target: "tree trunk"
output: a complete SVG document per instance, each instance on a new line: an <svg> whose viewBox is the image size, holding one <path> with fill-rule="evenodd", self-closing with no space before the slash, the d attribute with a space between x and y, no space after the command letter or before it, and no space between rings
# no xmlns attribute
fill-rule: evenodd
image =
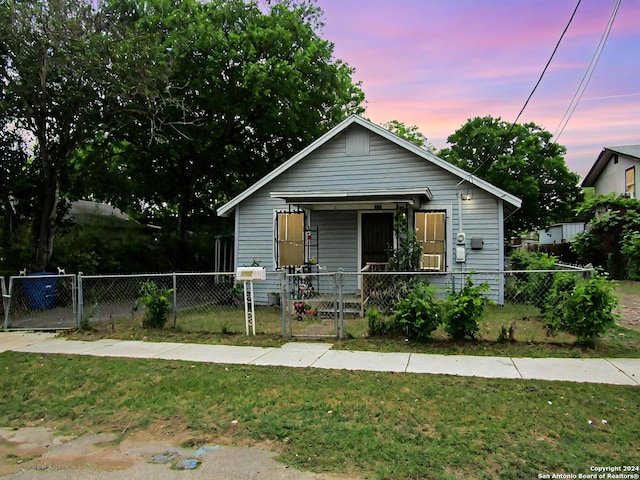
<svg viewBox="0 0 640 480"><path fill-rule="evenodd" d="M51 259L53 252L53 243L55 234L59 195L59 169L57 165L45 156L43 159L43 174L44 176L43 189L42 210L40 220L37 249L36 258L36 268L40 271L45 271Z"/></svg>

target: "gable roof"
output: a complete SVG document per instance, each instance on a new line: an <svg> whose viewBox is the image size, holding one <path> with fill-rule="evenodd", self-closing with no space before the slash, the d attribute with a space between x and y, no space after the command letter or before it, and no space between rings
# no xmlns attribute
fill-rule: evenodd
<svg viewBox="0 0 640 480"><path fill-rule="evenodd" d="M640 160L640 145L629 145L625 146L620 146L604 147L590 170L582 182L582 187L593 187L604 169L614 154L620 154Z"/></svg>
<svg viewBox="0 0 640 480"><path fill-rule="evenodd" d="M352 125L359 125L414 154L442 169L460 178L461 182L467 182L503 200L517 209L521 207L521 199L491 184L440 158L428 151L407 140L396 135L388 130L357 115L351 115L336 126L323 135L247 189L225 204L216 211L219 216L228 216L237 205L277 177L288 170L321 146L329 142Z"/></svg>

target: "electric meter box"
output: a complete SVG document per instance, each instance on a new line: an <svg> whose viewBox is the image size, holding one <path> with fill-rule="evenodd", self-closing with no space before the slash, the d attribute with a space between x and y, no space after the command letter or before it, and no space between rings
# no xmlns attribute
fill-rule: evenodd
<svg viewBox="0 0 640 480"><path fill-rule="evenodd" d="M238 267L236 273L236 281L258 281L266 279L266 269L263 267Z"/></svg>
<svg viewBox="0 0 640 480"><path fill-rule="evenodd" d="M471 240L471 246L472 250L479 250L483 249L484 243L483 238L481 237L472 237Z"/></svg>

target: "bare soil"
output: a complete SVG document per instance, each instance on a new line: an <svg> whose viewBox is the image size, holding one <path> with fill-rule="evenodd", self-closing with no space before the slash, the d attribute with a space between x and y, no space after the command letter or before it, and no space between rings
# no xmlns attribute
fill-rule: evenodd
<svg viewBox="0 0 640 480"><path fill-rule="evenodd" d="M632 292L620 291L619 294L620 305L617 311L620 315L617 323L623 327L637 331L640 331L640 296Z"/></svg>
<svg viewBox="0 0 640 480"><path fill-rule="evenodd" d="M45 427L27 427L18 430L0 429L0 477L4 479L27 479L59 480L72 479L119 480L123 478L165 480L189 478L189 480L211 479L240 480L253 479L276 480L344 480L357 478L328 475L319 475L290 468L276 460L277 454L270 450L269 444L258 447L237 447L201 444L203 439L190 438L186 432L168 434L152 427L126 435L108 433L88 434L78 437L67 437ZM181 460L192 460L199 463L196 469L179 469Z"/></svg>

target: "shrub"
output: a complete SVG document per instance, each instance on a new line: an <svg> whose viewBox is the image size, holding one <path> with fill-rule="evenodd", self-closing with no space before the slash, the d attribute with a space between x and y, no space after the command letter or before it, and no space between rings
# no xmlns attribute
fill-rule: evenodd
<svg viewBox="0 0 640 480"><path fill-rule="evenodd" d="M542 310L546 300L546 293L552 280L554 274L549 272L521 272L525 270L552 270L556 269L556 257L540 252L535 252L515 251L510 258L510 265L512 270L521 271L516 273L509 280L507 285L506 296L511 300L516 302L533 304Z"/></svg>
<svg viewBox="0 0 640 480"><path fill-rule="evenodd" d="M588 279L577 282L571 294L566 300L562 314L561 323L567 331L577 336L579 343L595 346L598 336L614 325L617 317L614 311L618 304L617 298L614 293L612 286L604 276L594 272Z"/></svg>
<svg viewBox="0 0 640 480"><path fill-rule="evenodd" d="M146 281L141 284L140 291L140 295L133 309L135 312L141 302L146 308L142 322L143 328L163 328L165 325L172 307L170 296L173 290L171 289L162 289L154 281Z"/></svg>
<svg viewBox="0 0 640 480"><path fill-rule="evenodd" d="M365 313L365 318L367 319L368 327L368 336L381 336L386 334L386 326L380 316L380 312L375 308L368 308Z"/></svg>
<svg viewBox="0 0 640 480"><path fill-rule="evenodd" d="M521 250L515 250L510 256L510 268L513 270L547 270L555 268L556 261L555 257L542 252L529 252Z"/></svg>
<svg viewBox="0 0 640 480"><path fill-rule="evenodd" d="M394 307L395 311L395 317L398 324L406 333L407 337L420 340L430 338L434 330L436 330L441 323L440 306L435 296L435 289L424 282L416 282L407 296L397 302Z"/></svg>
<svg viewBox="0 0 640 480"><path fill-rule="evenodd" d="M625 198L616 194L611 194L597 197L585 202L577 213L591 219L587 230L576 237L572 245L573 249L583 263L589 262L596 266L607 269L612 278L621 279L630 279L637 278L640 273L640 245L637 240L640 229L640 201L632 198Z"/></svg>
<svg viewBox="0 0 640 480"><path fill-rule="evenodd" d="M490 290L489 284L485 283L474 287L471 277L469 275L464 286L459 292L450 294L447 299L444 317L445 331L455 339L461 339L468 337L474 339L479 330L479 322L483 315L484 307L494 303L484 295Z"/></svg>
<svg viewBox="0 0 640 480"><path fill-rule="evenodd" d="M545 325L548 332L563 330L567 331L568 327L564 321L564 311L566 308L566 302L571 296L578 282L582 280L579 274L563 273L556 274L550 287L545 297L545 300L541 310L545 320Z"/></svg>
<svg viewBox="0 0 640 480"><path fill-rule="evenodd" d="M628 231L623 237L621 252L626 260L624 265L626 273L626 278L637 281L640 280L640 232L636 231Z"/></svg>

